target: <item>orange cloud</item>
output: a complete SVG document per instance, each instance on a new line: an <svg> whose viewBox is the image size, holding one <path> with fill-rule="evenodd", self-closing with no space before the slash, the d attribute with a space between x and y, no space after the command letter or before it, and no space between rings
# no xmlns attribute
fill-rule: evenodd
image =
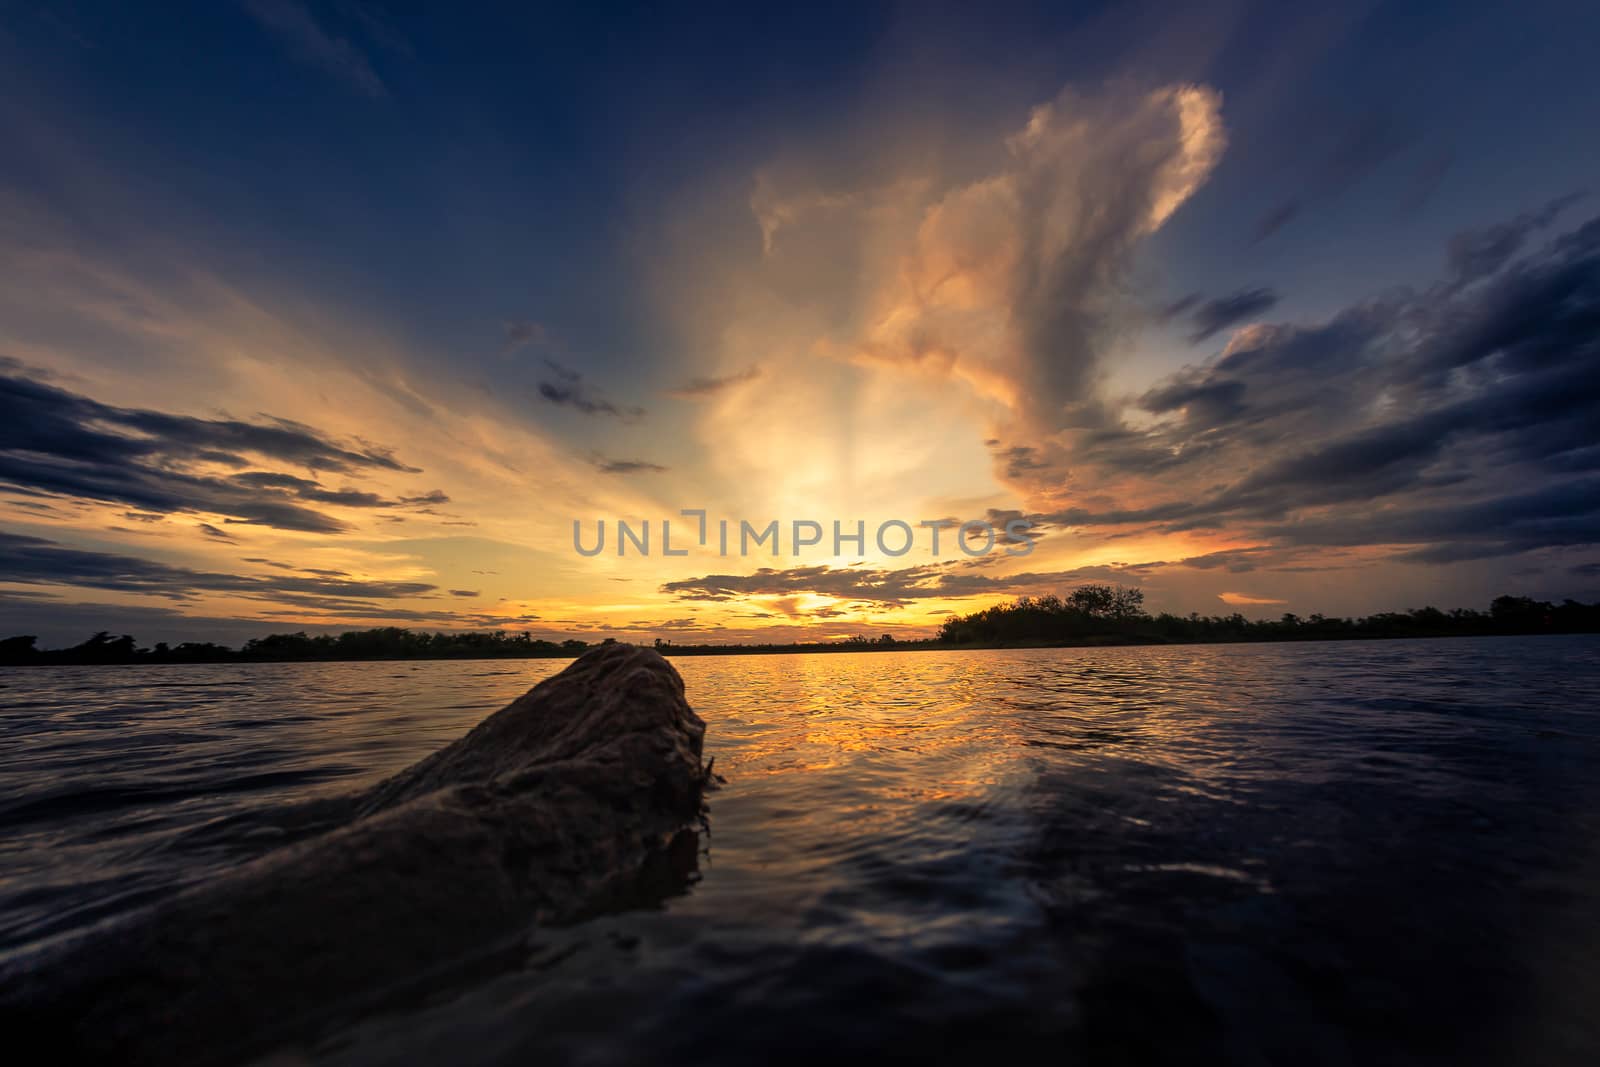
<svg viewBox="0 0 1600 1067"><path fill-rule="evenodd" d="M1218 594L1219 599L1230 605L1243 606L1278 605L1287 603L1285 600L1254 596L1247 594L1232 592L1225 592Z"/></svg>

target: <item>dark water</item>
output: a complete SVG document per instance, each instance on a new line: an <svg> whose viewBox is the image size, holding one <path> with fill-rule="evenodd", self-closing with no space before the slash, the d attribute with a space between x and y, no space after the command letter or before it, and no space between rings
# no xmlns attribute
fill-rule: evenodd
<svg viewBox="0 0 1600 1067"><path fill-rule="evenodd" d="M329 1034L301 1052L332 1062L808 1063L846 1049L900 1061L1006 1056L1086 1062L1389 1063L1597 1063L1600 1049L1600 639L1566 638L696 659L677 660L726 786L714 794L694 885L655 908L531 934L509 960ZM369 783L437 748L562 664L534 662L19 669L0 674L0 939L7 952L140 906L272 842L264 832L230 840L238 815Z"/></svg>

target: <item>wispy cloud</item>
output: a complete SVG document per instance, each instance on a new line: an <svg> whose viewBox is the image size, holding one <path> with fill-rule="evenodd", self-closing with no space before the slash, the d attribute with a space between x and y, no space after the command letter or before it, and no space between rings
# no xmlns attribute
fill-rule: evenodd
<svg viewBox="0 0 1600 1067"><path fill-rule="evenodd" d="M599 389L586 381L580 373L552 360L545 360L552 376L538 384L539 396L552 404L571 408L587 415L611 416L629 420L641 417L647 413L643 407L617 405L604 396Z"/></svg>
<svg viewBox="0 0 1600 1067"><path fill-rule="evenodd" d="M119 554L75 548L44 538L0 532L0 582L73 586L113 591L151 594L170 599L187 600L204 593L227 593L262 599L283 599L295 595L387 600L420 597L436 592L437 586L424 582L369 580L297 574L233 574L203 571Z"/></svg>
<svg viewBox="0 0 1600 1067"><path fill-rule="evenodd" d="M1575 192L1554 199L1536 211L1526 212L1512 219L1458 233L1448 242L1447 255L1454 281L1458 284L1467 284L1492 275L1508 264L1537 232L1553 224L1564 210L1581 200L1587 194Z"/></svg>
<svg viewBox="0 0 1600 1067"><path fill-rule="evenodd" d="M305 424L264 416L253 422L227 418L202 418L107 405L86 396L16 374L0 374L0 484L14 489L132 506L139 521L174 512L200 512L224 516L230 521L308 532L336 532L346 527L340 519L306 505L317 504L354 508L387 508L435 504L449 500L440 490L398 499L350 486L330 488L315 479L284 471L246 468L286 464L353 477L365 472L420 473L378 446L339 443Z"/></svg>
<svg viewBox="0 0 1600 1067"><path fill-rule="evenodd" d="M663 465L641 460L610 460L601 458L597 460L596 466L602 473L613 474L654 473L664 473L669 469Z"/></svg>
<svg viewBox="0 0 1600 1067"><path fill-rule="evenodd" d="M387 95L387 90L365 53L348 39L331 33L301 4L293 0L245 0L244 7L261 25L279 37L298 60L339 78L369 97L380 98Z"/></svg>
<svg viewBox="0 0 1600 1067"><path fill-rule="evenodd" d="M1014 436L1054 433L1073 423L1096 419L1093 391L1106 338L1115 331L1112 312L1138 249L1208 178L1227 144L1217 94L1200 86L1170 86L1152 92L1087 95L1068 90L1032 110L1026 123L1008 138L997 172L947 190L930 204L887 207L875 203L834 223L871 233L875 215L917 220L874 283L873 314L862 331L842 347L856 361L954 375L1011 411ZM778 217L804 224L808 217L794 209ZM912 184L903 195L915 197L921 188Z"/></svg>
<svg viewBox="0 0 1600 1067"><path fill-rule="evenodd" d="M723 376L693 378L683 385L669 391L667 395L681 399L702 399L715 395L733 387L755 380L763 373L759 365L754 365L742 371Z"/></svg>
<svg viewBox="0 0 1600 1067"><path fill-rule="evenodd" d="M1381 109L1368 112L1346 126L1299 190L1262 215L1251 238L1251 246L1267 239L1295 220L1311 205L1338 197L1373 171L1410 148L1420 140L1420 134L1390 111Z"/></svg>
<svg viewBox="0 0 1600 1067"><path fill-rule="evenodd" d="M502 326L503 341L502 353L508 354L529 345L543 345L549 343L549 333L543 325L535 321L523 319L507 320Z"/></svg>
<svg viewBox="0 0 1600 1067"><path fill-rule="evenodd" d="M201 532L209 538L229 544L236 544L237 542L226 533L220 529L208 523L199 523L198 526Z"/></svg>
<svg viewBox="0 0 1600 1067"><path fill-rule="evenodd" d="M1277 292L1265 287L1238 290L1230 295L1207 300L1194 293L1168 308L1167 315L1186 314L1193 326L1189 337L1190 343L1200 343L1231 327L1270 310L1280 301Z"/></svg>

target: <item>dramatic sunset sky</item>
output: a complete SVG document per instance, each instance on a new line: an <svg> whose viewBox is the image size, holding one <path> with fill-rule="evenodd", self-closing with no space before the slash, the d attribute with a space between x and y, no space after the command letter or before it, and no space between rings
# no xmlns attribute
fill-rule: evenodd
<svg viewBox="0 0 1600 1067"><path fill-rule="evenodd" d="M548 637L731 640L927 634L945 615L1092 580L1139 585L1153 610L1255 615L1479 605L1498 593L1600 598L1600 4L1504 4L796 5L786 14L699 5L643 12L450 5L427 17L372 1L245 0L186 4L0 3L0 631L56 646L107 628L151 643L370 626L514 629ZM727 519L868 522L868 551L762 557L577 555L572 521L659 521L685 507ZM1032 517L1041 535L1027 557L940 555L884 556L869 538L878 521Z"/></svg>

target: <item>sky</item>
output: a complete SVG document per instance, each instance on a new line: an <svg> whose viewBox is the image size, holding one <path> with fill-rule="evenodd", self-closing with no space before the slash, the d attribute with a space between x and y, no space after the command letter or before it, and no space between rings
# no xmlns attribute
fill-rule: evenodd
<svg viewBox="0 0 1600 1067"><path fill-rule="evenodd" d="M1591 132L1600 96L1600 8L1586 3L1157 4L665 6L453 5L428 12L367 0L45 5L0 1L0 627L61 646L103 629L172 642L378 626L707 642L929 636L947 616L1090 582L1139 586L1150 610L1266 617L1484 605L1497 594L1600 600L1600 146ZM946 526L936 554L927 522L990 522L1002 533L990 552ZM618 522L652 533L649 554L618 538ZM818 523L819 543L795 546L795 523ZM779 532L741 555L739 531Z"/></svg>

